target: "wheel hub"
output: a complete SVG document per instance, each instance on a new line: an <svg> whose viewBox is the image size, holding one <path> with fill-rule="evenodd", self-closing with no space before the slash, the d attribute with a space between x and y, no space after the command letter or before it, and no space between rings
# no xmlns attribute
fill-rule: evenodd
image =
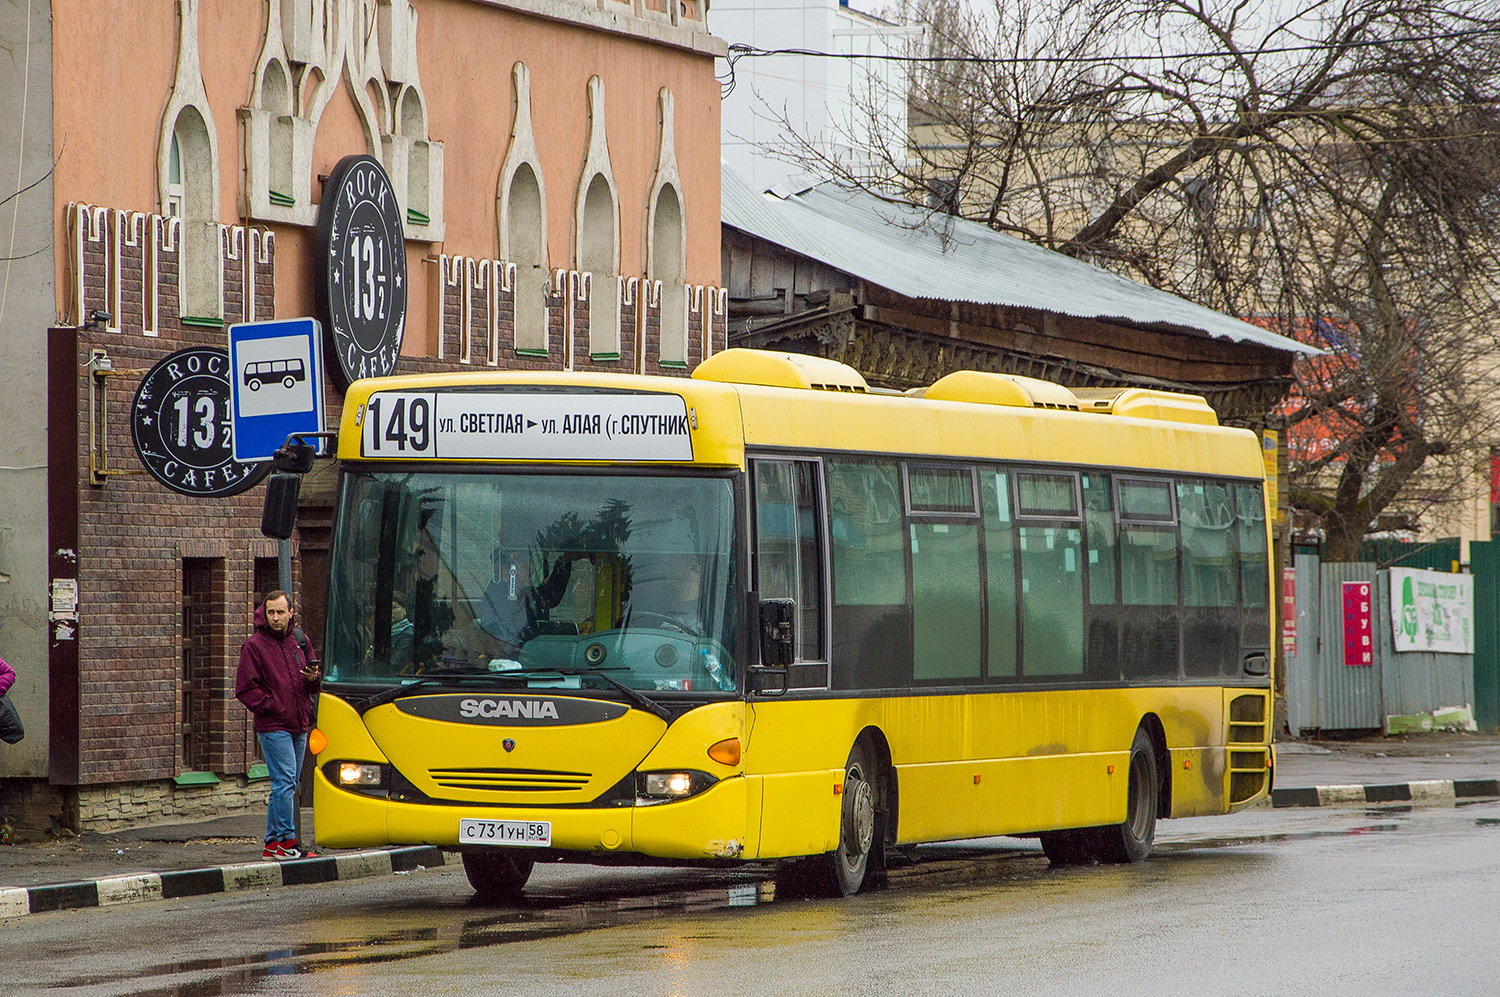
<svg viewBox="0 0 1500 997"><path fill-rule="evenodd" d="M874 795L871 785L856 774L851 773L845 784L845 803L844 838L846 851L853 855L862 855L868 852L873 842L874 828Z"/></svg>

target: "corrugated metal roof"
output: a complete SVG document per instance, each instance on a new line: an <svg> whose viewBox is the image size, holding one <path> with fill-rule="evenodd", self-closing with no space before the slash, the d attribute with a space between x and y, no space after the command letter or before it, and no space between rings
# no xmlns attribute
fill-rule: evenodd
<svg viewBox="0 0 1500 997"><path fill-rule="evenodd" d="M908 297L1029 308L1147 328L1204 334L1309 355L1323 351L1074 259L968 221L882 201L872 195L821 184L795 194L758 193L726 164L722 167L721 216L723 223Z"/></svg>

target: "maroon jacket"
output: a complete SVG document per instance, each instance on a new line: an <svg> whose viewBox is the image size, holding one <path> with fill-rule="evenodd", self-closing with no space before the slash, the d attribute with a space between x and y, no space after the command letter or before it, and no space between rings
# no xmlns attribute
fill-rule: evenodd
<svg viewBox="0 0 1500 997"><path fill-rule="evenodd" d="M254 727L257 732L284 731L298 735L310 731L313 725L311 696L318 691L322 678L309 682L300 673L308 664L292 632L295 616L290 620L285 634L278 634L269 627L263 604L255 610L255 631L242 645L235 680L235 696L254 715Z"/></svg>

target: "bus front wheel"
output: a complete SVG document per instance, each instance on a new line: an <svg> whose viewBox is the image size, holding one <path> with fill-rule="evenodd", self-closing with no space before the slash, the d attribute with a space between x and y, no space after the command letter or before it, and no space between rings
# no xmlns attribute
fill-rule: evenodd
<svg viewBox="0 0 1500 997"><path fill-rule="evenodd" d="M502 898L518 898L533 869L535 859L514 849L495 848L483 850L466 850L461 853L465 873L471 885L480 896Z"/></svg>
<svg viewBox="0 0 1500 997"><path fill-rule="evenodd" d="M861 742L854 746L846 763L845 776L841 798L841 817L838 843L834 850L823 857L829 894L848 897L858 892L864 885L870 870L871 852L875 842L878 786L875 762L867 745Z"/></svg>

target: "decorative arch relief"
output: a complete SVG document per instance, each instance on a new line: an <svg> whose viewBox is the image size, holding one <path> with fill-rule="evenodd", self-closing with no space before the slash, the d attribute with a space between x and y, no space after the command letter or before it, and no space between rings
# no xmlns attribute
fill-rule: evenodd
<svg viewBox="0 0 1500 997"><path fill-rule="evenodd" d="M237 111L245 133L245 180L240 209L250 218L314 227L318 213L313 194L312 151L322 113L338 91L340 81L365 130L367 153L381 159L405 213L405 237L419 241L441 241L445 235L443 144L429 137L426 101L417 72L416 15L409 0L266 0L265 31L245 107Z"/></svg>
<svg viewBox="0 0 1500 997"><path fill-rule="evenodd" d="M595 75L588 83L589 137L588 148L575 197L574 222L574 267L592 274L591 291L586 297L587 352L591 359L619 361L621 352L621 310L619 197L608 150L603 80Z"/></svg>
<svg viewBox="0 0 1500 997"><path fill-rule="evenodd" d="M513 66L513 122L510 144L497 181L496 205L497 237L501 257L511 262L515 267L514 347L517 351L534 356L546 356L550 351L546 304L549 292L546 186L532 126L530 68L518 61Z"/></svg>
<svg viewBox="0 0 1500 997"><path fill-rule="evenodd" d="M658 92L658 143L656 167L646 207L645 252L648 276L659 283L661 304L657 338L659 363L686 366L690 363L688 304L689 296L686 280L686 208L682 195L683 187L676 160L674 129L675 102L671 91L664 87Z"/></svg>
<svg viewBox="0 0 1500 997"><path fill-rule="evenodd" d="M223 322L222 248L218 233L219 219L220 164L217 133L201 73L198 33L200 0L178 0L178 44L173 86L159 126L157 153L157 205L162 214L172 216L183 246L175 295L180 313L190 321L208 324Z"/></svg>

